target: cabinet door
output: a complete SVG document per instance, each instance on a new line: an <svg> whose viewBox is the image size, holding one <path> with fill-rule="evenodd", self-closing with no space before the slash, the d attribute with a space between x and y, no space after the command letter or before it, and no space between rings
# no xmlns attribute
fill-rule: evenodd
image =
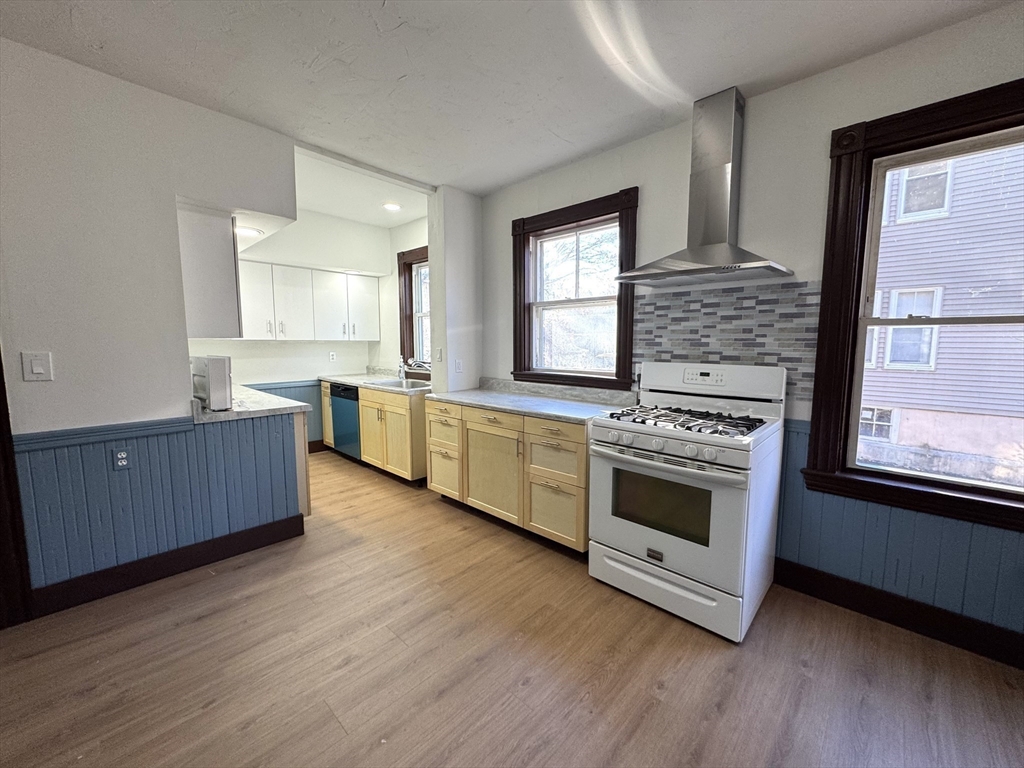
<svg viewBox="0 0 1024 768"><path fill-rule="evenodd" d="M314 340L312 276L310 269L273 265L274 304L275 308L277 336L278 340Z"/></svg>
<svg viewBox="0 0 1024 768"><path fill-rule="evenodd" d="M385 462L384 469L406 479L412 479L412 439L411 432L410 411L386 404L383 408L384 422Z"/></svg>
<svg viewBox="0 0 1024 768"><path fill-rule="evenodd" d="M467 503L477 508L518 525L522 525L521 507L522 467L521 434L509 430L472 423L466 423L466 445Z"/></svg>
<svg viewBox="0 0 1024 768"><path fill-rule="evenodd" d="M365 341L380 341L380 332L378 278L359 275L348 275L348 305L350 340Z"/></svg>
<svg viewBox="0 0 1024 768"><path fill-rule="evenodd" d="M242 322L242 339L275 339L276 335L273 269L270 264L247 261L239 261L239 282Z"/></svg>
<svg viewBox="0 0 1024 768"><path fill-rule="evenodd" d="M322 415L323 429L323 441L326 446L334 447L333 422L332 404L330 394L330 390L329 386L321 386Z"/></svg>
<svg viewBox="0 0 1024 768"><path fill-rule="evenodd" d="M586 509L586 490L567 483L556 482L540 475L529 475L524 502L524 527L539 534L580 551L588 549L588 539Z"/></svg>
<svg viewBox="0 0 1024 768"><path fill-rule="evenodd" d="M360 450L362 460L374 466L383 468L385 460L382 423L383 415L383 406L373 403L364 403L359 404L360 424Z"/></svg>
<svg viewBox="0 0 1024 768"><path fill-rule="evenodd" d="M348 276L344 274L317 270L312 270L314 330L315 340L348 340Z"/></svg>
<svg viewBox="0 0 1024 768"><path fill-rule="evenodd" d="M461 462L458 454L436 446L430 446L428 457L428 488L436 492L457 500L462 500L461 487Z"/></svg>

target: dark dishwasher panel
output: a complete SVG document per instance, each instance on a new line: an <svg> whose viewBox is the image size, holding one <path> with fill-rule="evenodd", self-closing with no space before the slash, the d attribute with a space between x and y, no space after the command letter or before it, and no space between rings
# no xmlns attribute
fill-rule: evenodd
<svg viewBox="0 0 1024 768"><path fill-rule="evenodd" d="M331 394L332 419L334 432L334 449L356 459L361 459L359 428L358 387L332 383L330 388Z"/></svg>

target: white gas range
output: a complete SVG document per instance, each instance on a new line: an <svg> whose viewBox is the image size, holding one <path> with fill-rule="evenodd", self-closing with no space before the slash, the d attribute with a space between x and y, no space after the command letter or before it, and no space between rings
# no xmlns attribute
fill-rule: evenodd
<svg viewBox="0 0 1024 768"><path fill-rule="evenodd" d="M590 575L737 642L742 640L772 580L783 439L785 368L644 362L641 373L640 405L593 419L590 429L590 539L589 569Z"/></svg>

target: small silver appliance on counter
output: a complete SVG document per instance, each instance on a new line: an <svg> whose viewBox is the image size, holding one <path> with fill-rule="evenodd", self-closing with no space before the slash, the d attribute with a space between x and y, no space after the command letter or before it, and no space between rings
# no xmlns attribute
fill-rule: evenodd
<svg viewBox="0 0 1024 768"><path fill-rule="evenodd" d="M191 356L190 361L192 378L193 396L203 404L206 409L213 411L231 410L232 404L231 358L227 356Z"/></svg>

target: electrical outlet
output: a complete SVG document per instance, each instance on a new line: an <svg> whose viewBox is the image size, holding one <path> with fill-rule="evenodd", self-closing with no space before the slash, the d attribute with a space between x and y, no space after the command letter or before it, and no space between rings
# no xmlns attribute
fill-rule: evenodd
<svg viewBox="0 0 1024 768"><path fill-rule="evenodd" d="M330 352L329 355L329 359L331 362L335 362L337 360L337 356L336 352Z"/></svg>
<svg viewBox="0 0 1024 768"><path fill-rule="evenodd" d="M460 359L456 359L456 362L455 367L456 373L462 373L463 371L463 361Z"/></svg>
<svg viewBox="0 0 1024 768"><path fill-rule="evenodd" d="M130 454L128 448L116 448L111 451L112 454L113 470L117 471L130 469L131 465Z"/></svg>

